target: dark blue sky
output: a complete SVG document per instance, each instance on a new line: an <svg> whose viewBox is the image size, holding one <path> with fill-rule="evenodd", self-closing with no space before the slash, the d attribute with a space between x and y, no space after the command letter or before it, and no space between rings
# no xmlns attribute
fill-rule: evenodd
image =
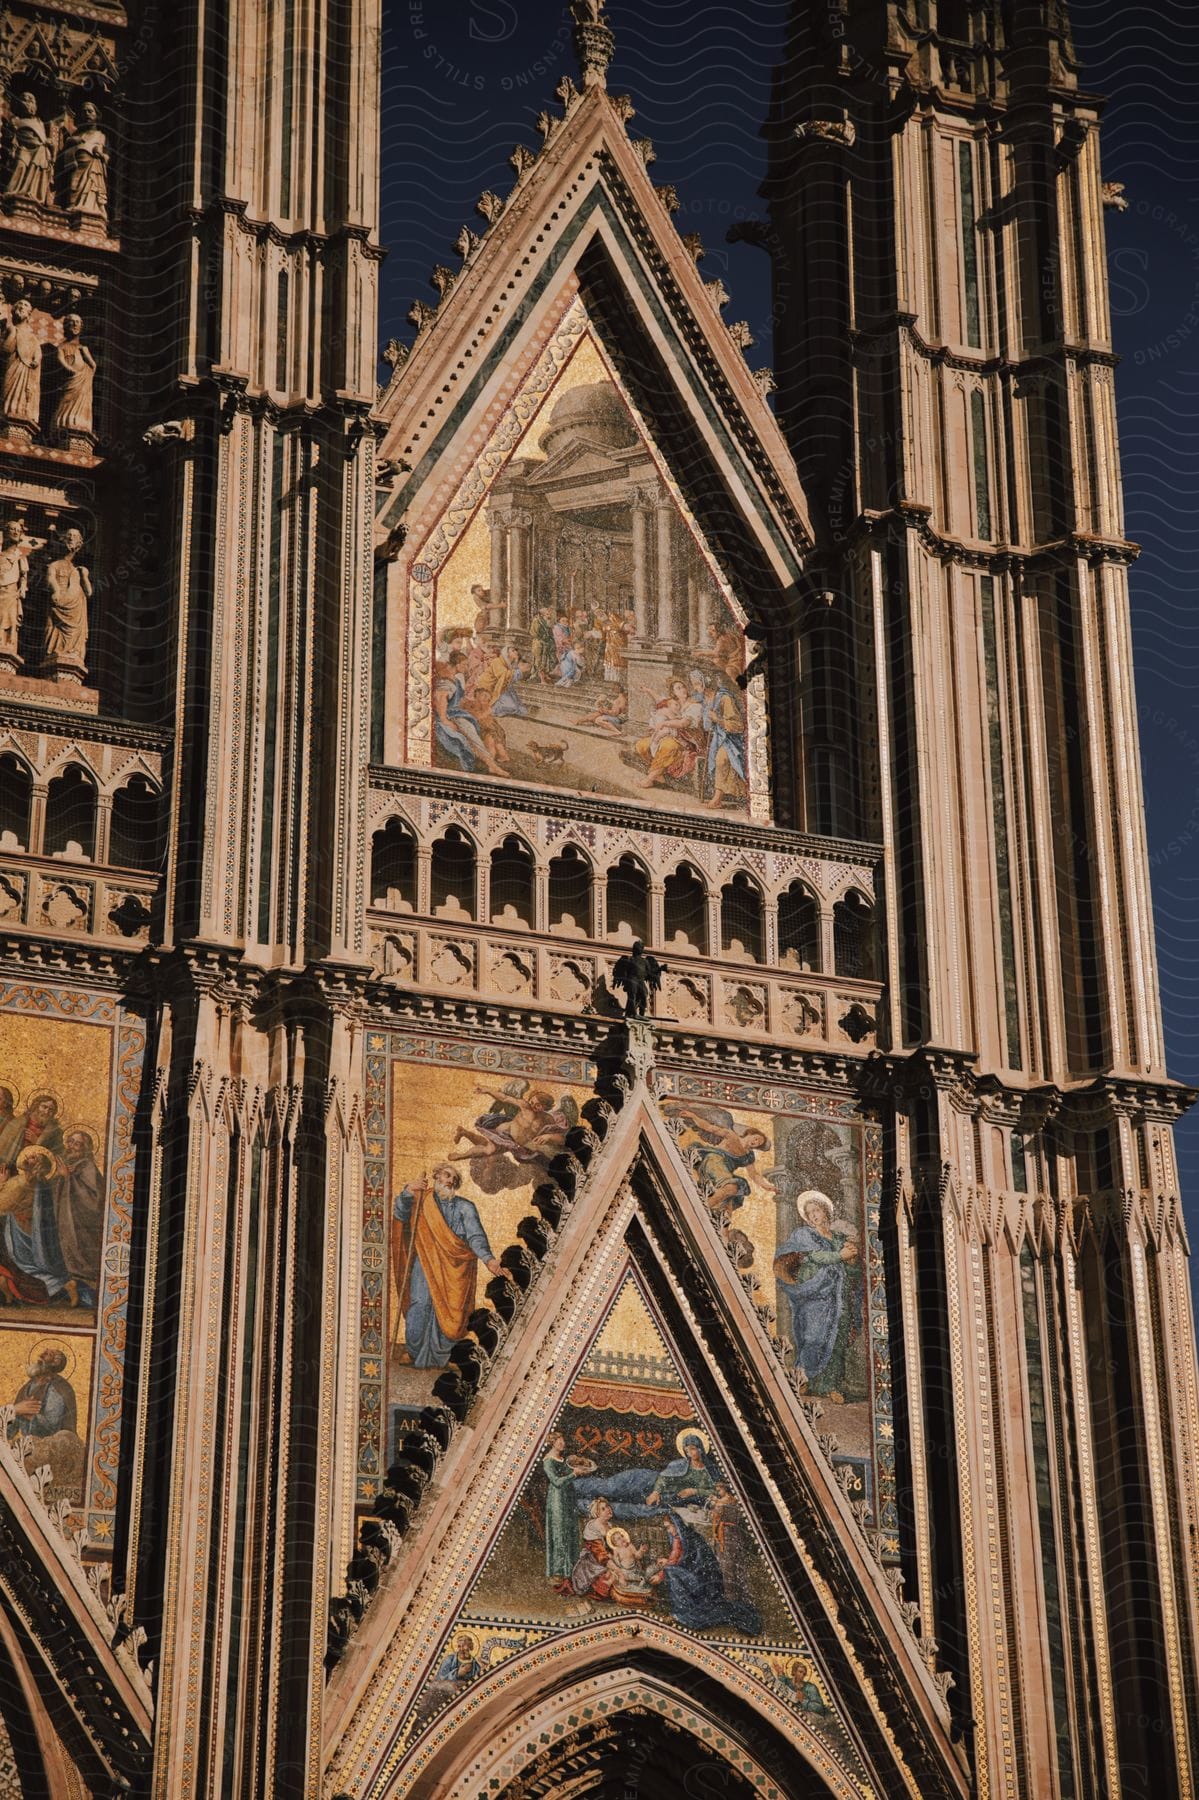
<svg viewBox="0 0 1199 1800"><path fill-rule="evenodd" d="M1107 214L1116 349L1123 355L1118 384L1129 535L1144 546L1132 587L1138 694L1160 962L1172 1074L1199 1087L1199 520L1194 498L1199 471L1199 13L1192 0L1161 0L1150 9L1103 0L1074 0L1072 15L1087 86L1110 96L1103 138L1106 177L1125 183L1129 211ZM449 247L485 187L506 193L514 178L506 160L516 142L540 143L533 122L564 72L574 72L566 5L554 0L384 0L384 162L382 234L390 252L383 273L383 336L410 334L404 318L413 298L433 299L427 276L435 262L457 265ZM699 232L710 248L703 272L721 275L733 298L726 316L748 319L759 341L752 362L769 362L769 270L761 250L724 243L730 223L757 210L764 149L758 130L791 0L741 0L733 7L685 0L610 0L618 46L609 85L631 94L637 109L634 131L656 144L655 180L673 182L682 198L681 230ZM1199 1110L1178 1132L1191 1228L1199 1221Z"/></svg>

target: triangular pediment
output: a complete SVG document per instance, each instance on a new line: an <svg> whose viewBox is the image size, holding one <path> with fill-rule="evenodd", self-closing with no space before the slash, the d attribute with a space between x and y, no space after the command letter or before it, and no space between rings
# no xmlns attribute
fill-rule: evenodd
<svg viewBox="0 0 1199 1800"><path fill-rule="evenodd" d="M651 1672L677 1695L709 1678L745 1720L766 1766L803 1768L830 1793L963 1792L943 1704L924 1653L905 1623L894 1584L864 1537L845 1487L823 1455L803 1411L806 1384L789 1377L772 1342L769 1310L743 1279L743 1257L689 1166L687 1146L642 1082L606 1129L505 1343L496 1350L465 1425L455 1432L330 1691L335 1785L378 1793L461 1792L443 1759L476 1753L478 1719L498 1741L515 1715L558 1678L569 1687L583 1669ZM546 1461L574 1456L570 1471L551 1514ZM604 1555L583 1560L602 1523ZM623 1585L602 1575L620 1557Z"/></svg>
<svg viewBox="0 0 1199 1800"><path fill-rule="evenodd" d="M608 1620L639 1621L669 1645L679 1633L708 1646L796 1715L795 1728L809 1736L813 1761L847 1792L870 1791L868 1773L760 1541L746 1497L722 1456L720 1441L687 1379L684 1363L632 1267L621 1278L566 1397L444 1642L441 1655L413 1707L403 1735L413 1748L432 1721L514 1657Z"/></svg>
<svg viewBox="0 0 1199 1800"><path fill-rule="evenodd" d="M625 128L624 108L597 88L568 96L566 114L503 204L487 200L492 225L480 242L471 233L460 272L437 271L440 305L416 309L420 332L383 397L377 542L389 558L386 665L375 755L379 760L767 820L790 794L792 746L768 744L769 680L788 680L786 660L746 687L747 640L793 633L810 540L806 507L785 440L710 287L678 233ZM682 729L654 761L675 714Z"/></svg>
<svg viewBox="0 0 1199 1800"><path fill-rule="evenodd" d="M794 581L811 538L807 507L784 437L766 401L764 372L751 372L741 347L745 333L722 317L728 297L719 281L706 281L698 267L703 251L695 238L682 239L672 223L669 191L656 189L647 172L648 142L631 140L627 127L633 111L627 100L594 86L581 95L564 82L565 118L552 121L539 154L519 148L512 158L518 181L506 199L487 193L478 207L490 224L484 235L461 233L462 269L434 271L440 301L412 308L420 329L411 351L397 344L395 373L378 407L387 428L378 454L381 464L399 463L400 474L380 509L380 528L390 530L404 517L458 429L461 407L502 391L501 364L511 373L566 292L580 292L615 350L626 357L648 403L656 389L664 405L673 394L675 419L690 418L685 447L696 462L706 445L785 587Z"/></svg>

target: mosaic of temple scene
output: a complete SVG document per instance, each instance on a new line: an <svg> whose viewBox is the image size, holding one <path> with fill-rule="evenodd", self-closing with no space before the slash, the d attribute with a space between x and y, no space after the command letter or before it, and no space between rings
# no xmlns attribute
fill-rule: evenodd
<svg viewBox="0 0 1199 1800"><path fill-rule="evenodd" d="M8 1412L4 1430L10 1442L18 1442L28 1468L49 1468L49 1496L78 1501L82 1497L94 1352L94 1328L100 1295L106 1211L112 1032L104 1026L9 1012L0 1019L0 1352L0 1406Z"/></svg>
<svg viewBox="0 0 1199 1800"><path fill-rule="evenodd" d="M745 668L744 635L669 486L591 339L584 337L437 576L431 706L434 762L447 769L744 817L748 793L745 695L737 680Z"/></svg>

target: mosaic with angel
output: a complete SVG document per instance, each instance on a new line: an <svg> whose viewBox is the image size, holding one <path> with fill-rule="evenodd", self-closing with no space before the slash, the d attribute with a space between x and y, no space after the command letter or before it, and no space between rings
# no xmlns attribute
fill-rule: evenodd
<svg viewBox="0 0 1199 1800"><path fill-rule="evenodd" d="M395 1070L390 1246L392 1398L400 1402L418 1398L417 1386L405 1371L436 1371L447 1364L453 1343L465 1334L482 1285L503 1272L499 1257L516 1238L516 1226L528 1210L529 1195L579 1119L579 1104L586 1090L573 1091L556 1073L518 1075L397 1063Z"/></svg>

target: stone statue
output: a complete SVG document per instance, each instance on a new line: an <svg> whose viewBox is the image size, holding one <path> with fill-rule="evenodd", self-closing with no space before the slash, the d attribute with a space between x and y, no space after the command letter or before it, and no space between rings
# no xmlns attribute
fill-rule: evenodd
<svg viewBox="0 0 1199 1800"><path fill-rule="evenodd" d="M32 93L24 92L16 96L11 124L15 147L15 153L4 191L7 196L20 197L45 205L52 204L52 158L46 125L38 116L36 98Z"/></svg>
<svg viewBox="0 0 1199 1800"><path fill-rule="evenodd" d="M616 986L624 989L626 996L625 1017L644 1017L647 1010L650 993L659 990L665 966L653 955L645 951L642 941L638 939L633 943L631 952L619 958L613 970L613 980Z"/></svg>
<svg viewBox="0 0 1199 1800"><path fill-rule="evenodd" d="M84 672L88 633L88 603L93 592L88 569L76 565L76 560L85 542L79 529L70 526L61 536L61 556L48 565L47 574L49 600L45 642L45 654L50 673L70 671L81 676Z"/></svg>
<svg viewBox="0 0 1199 1800"><path fill-rule="evenodd" d="M59 156L59 172L64 210L108 218L108 155L106 135L100 127L98 108L89 101L80 110L80 122L63 146Z"/></svg>
<svg viewBox="0 0 1199 1800"><path fill-rule="evenodd" d="M28 556L30 551L40 547L44 540L26 538L22 524L16 520L8 520L0 530L0 665L16 668L21 664L18 646L29 575Z"/></svg>
<svg viewBox="0 0 1199 1800"><path fill-rule="evenodd" d="M39 422L42 352L41 341L31 323L32 308L28 299L19 299L12 306L8 322L0 327L0 419L35 431Z"/></svg>
<svg viewBox="0 0 1199 1800"><path fill-rule="evenodd" d="M52 420L53 432L69 439L82 438L86 441L93 438L93 390L96 367L95 357L81 339L82 321L78 315L70 314L63 319L63 342L56 348L56 358L62 379Z"/></svg>

